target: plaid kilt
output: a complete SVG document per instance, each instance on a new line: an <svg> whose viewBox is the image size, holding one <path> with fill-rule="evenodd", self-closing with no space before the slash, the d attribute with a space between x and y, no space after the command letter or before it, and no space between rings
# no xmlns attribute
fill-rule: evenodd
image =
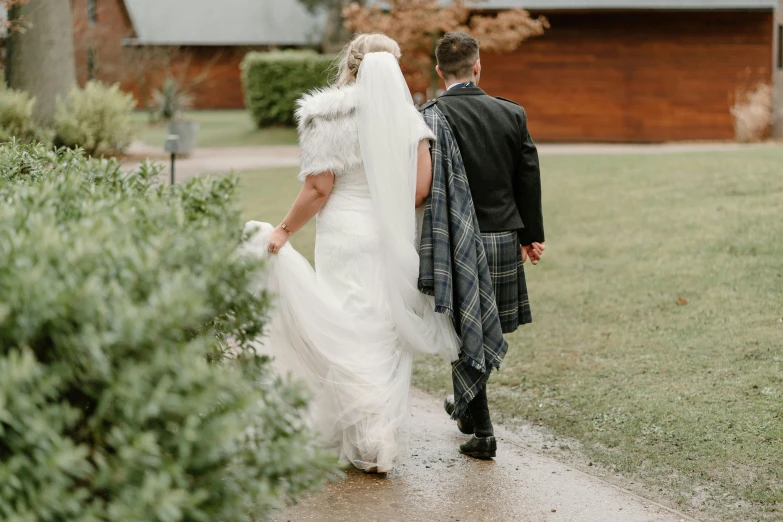
<svg viewBox="0 0 783 522"><path fill-rule="evenodd" d="M518 235L516 231L493 233L482 233L481 236L486 255L503 333L510 333L516 331L520 325L531 323L532 317Z"/></svg>

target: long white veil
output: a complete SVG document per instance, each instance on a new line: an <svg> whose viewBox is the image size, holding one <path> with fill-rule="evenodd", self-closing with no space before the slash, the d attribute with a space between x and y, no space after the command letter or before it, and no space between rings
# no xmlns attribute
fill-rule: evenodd
<svg viewBox="0 0 783 522"><path fill-rule="evenodd" d="M267 223L249 222L244 229L248 237L241 250L243 254L268 261L266 277L260 275L251 291L268 290L276 296L267 336L257 340L256 349L261 353L274 355L276 368L283 374L291 374L309 384L314 392L309 419L328 445L339 450L342 458L363 469L388 469L399 457L401 441L399 427L408 419L413 352L440 353L453 362L458 357L459 342L449 317L434 312L434 300L418 291L419 258L416 249L415 189L417 140L427 129L413 105L411 97L395 58L389 53L367 54L360 68L356 90L358 125L362 157L380 232L381 255L372 255L380 285L391 313L380 312L358 316L334 295L328 285L320 284L312 265L288 243L275 256L268 256L267 247L273 227ZM357 211L355 219L367 218Z"/></svg>
<svg viewBox="0 0 783 522"><path fill-rule="evenodd" d="M433 300L418 291L419 257L416 249L417 233L415 210L415 193L417 173L417 149L422 121L413 104L413 100L396 58L388 52L367 53L363 58L357 77L357 110L360 147L377 219L381 228L387 275L385 281L397 330L414 350L426 353L440 353L452 361L458 358L459 342L449 317L434 312Z"/></svg>

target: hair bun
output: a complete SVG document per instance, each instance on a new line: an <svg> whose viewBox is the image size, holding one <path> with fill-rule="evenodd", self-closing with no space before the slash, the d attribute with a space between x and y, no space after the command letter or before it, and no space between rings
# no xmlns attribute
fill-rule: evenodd
<svg viewBox="0 0 783 522"><path fill-rule="evenodd" d="M398 44L390 38L381 34L359 34L348 44L344 48L340 56L336 83L340 85L345 85L355 80L363 60L367 54L382 52L388 52L399 60L400 52Z"/></svg>
<svg viewBox="0 0 783 522"><path fill-rule="evenodd" d="M359 70L358 69L364 57L364 53L361 52L356 49L351 49L351 58L354 60L349 61L349 66L353 69Z"/></svg>

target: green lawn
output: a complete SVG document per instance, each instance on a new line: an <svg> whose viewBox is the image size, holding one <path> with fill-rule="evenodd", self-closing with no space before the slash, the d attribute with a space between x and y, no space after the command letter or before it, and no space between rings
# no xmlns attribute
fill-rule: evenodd
<svg viewBox="0 0 783 522"><path fill-rule="evenodd" d="M270 128L259 130L255 128L247 111L239 110L205 111L190 111L185 115L190 119L200 122L201 126L198 141L199 147L234 147L276 145L295 145L297 141L296 129L290 128ZM165 124L150 124L148 113L143 111L138 111L133 114L133 121L136 127L136 138L145 143L154 146L163 146L167 133Z"/></svg>
<svg viewBox="0 0 783 522"><path fill-rule="evenodd" d="M275 225L279 224L285 216L299 191L301 184L296 177L297 173L296 169L282 168L243 173L241 177L240 193L243 207L245 211L245 219L269 222ZM312 221L292 237L291 244L312 263L315 238L315 220Z"/></svg>
<svg viewBox="0 0 783 522"><path fill-rule="evenodd" d="M621 486L643 490L702 519L774 521L783 519L783 148L752 151L645 156L543 157L543 167L548 246L543 264L527 270L535 323L510 337L511 348L502 370L491 379L490 397L497 416L510 424L522 419L541 424L557 435L579 440L580 453ZM248 218L279 222L299 187L293 169L244 174L242 191ZM416 385L440 396L450 387L448 368L438 359L421 358L415 366ZM313 226L293 239L299 249L312 258ZM581 458L563 453L577 465Z"/></svg>

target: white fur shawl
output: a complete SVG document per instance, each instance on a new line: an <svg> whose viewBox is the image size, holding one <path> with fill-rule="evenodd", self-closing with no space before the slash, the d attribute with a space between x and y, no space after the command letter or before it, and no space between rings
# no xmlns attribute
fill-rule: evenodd
<svg viewBox="0 0 783 522"><path fill-rule="evenodd" d="M356 112L357 100L355 84L338 87L332 87L316 90L303 96L297 103L296 117L298 124L301 166L299 179L303 181L306 176L329 172L339 176L360 167L362 163ZM411 137L416 142L426 139L434 140L434 136L415 107L410 105Z"/></svg>
<svg viewBox="0 0 783 522"><path fill-rule="evenodd" d="M316 90L303 96L297 103L296 117L298 122L301 164L300 181L309 175L331 172L338 176L362 165L361 152L359 146L356 112L356 98L355 85L339 87L332 87Z"/></svg>

